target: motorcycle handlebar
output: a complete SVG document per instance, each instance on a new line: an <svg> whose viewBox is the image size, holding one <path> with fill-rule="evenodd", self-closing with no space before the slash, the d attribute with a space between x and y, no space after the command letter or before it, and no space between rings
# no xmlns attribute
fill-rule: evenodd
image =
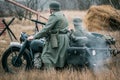
<svg viewBox="0 0 120 80"><path fill-rule="evenodd" d="M29 19L33 22L38 23L44 25L46 25L46 23L38 21L39 20Z"/></svg>

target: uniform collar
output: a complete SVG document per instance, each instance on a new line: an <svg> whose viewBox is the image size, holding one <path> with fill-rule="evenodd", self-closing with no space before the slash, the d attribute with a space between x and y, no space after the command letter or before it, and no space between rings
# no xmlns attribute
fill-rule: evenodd
<svg viewBox="0 0 120 80"><path fill-rule="evenodd" d="M54 14L59 12L61 11L55 11L51 14Z"/></svg>

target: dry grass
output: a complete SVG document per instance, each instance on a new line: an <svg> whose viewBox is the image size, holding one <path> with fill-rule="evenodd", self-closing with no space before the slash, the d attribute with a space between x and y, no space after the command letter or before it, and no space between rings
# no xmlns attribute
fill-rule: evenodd
<svg viewBox="0 0 120 80"><path fill-rule="evenodd" d="M89 9L85 18L85 22L88 29L88 30L93 31L100 29L98 30L104 30L104 29L108 30L115 29L117 28L118 30L120 23L120 16L119 11L112 7L113 6L107 5L104 5L100 6L93 6Z"/></svg>
<svg viewBox="0 0 120 80"><path fill-rule="evenodd" d="M112 70L112 69L108 72L101 73L95 74L94 74L90 71L88 70L78 71L70 69L66 69L68 70L59 71L53 70L45 70L41 71L37 70L32 70L28 72L22 71L17 74L5 74L0 77L0 80L8 80L6 79L13 80L49 80L47 79L52 80L119 80L120 75L118 75L120 74L116 72L118 72L116 69Z"/></svg>
<svg viewBox="0 0 120 80"><path fill-rule="evenodd" d="M117 58L115 56L116 61L115 59L114 65L113 63L109 64L109 70L107 72L93 73L92 71L85 69L84 69L81 71L74 70L72 69L68 69L60 71L57 71L53 69L51 70L41 70L43 71L39 70L32 70L25 72L26 71L22 71L17 74L13 74L5 73L2 67L1 66L1 61L0 64L0 80L120 80L120 68L119 70L120 65L119 60L117 60L118 57L119 59L120 57L118 54ZM28 33L29 34L33 34L34 32L33 33L34 27L33 28L34 24L35 23L33 23L29 21L22 21L22 22L16 19L14 23L10 27L17 37L18 39L21 31L22 33L23 31ZM64 11L65 14L68 19L69 23L70 23L69 27L71 28L69 29L73 28L72 20L73 18L78 16L79 17L84 18L84 17L86 13L86 11ZM8 36L8 34L4 35L6 36L1 36L0 39L0 60L1 58L1 57L3 53L8 46L10 42L10 40ZM115 37L118 42L117 43L117 47L119 47L120 41L119 39L120 35L119 37L119 33L118 31L114 32L107 32L98 30L95 32L98 32L104 34L108 34L108 33ZM48 17L49 15L50 14L41 13L45 16ZM7 18L8 22L10 19L9 17L9 19Z"/></svg>

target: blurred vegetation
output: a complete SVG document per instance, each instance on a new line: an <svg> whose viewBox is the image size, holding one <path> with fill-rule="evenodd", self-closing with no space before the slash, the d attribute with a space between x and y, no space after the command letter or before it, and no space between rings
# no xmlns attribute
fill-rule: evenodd
<svg viewBox="0 0 120 80"><path fill-rule="evenodd" d="M120 9L119 1L120 1L120 0L57 0L55 1L59 1L62 5L62 10L85 10L89 9L92 5L100 5L107 4L105 5L109 4L116 8L116 9ZM21 21L23 16L25 17L27 17L31 18L32 13L21 8L11 4L3 0L0 0L0 17L9 16L15 16L19 18ZM53 1L51 0L15 0L18 2L34 10L39 11L46 11L44 10L48 9L48 5L50 1Z"/></svg>

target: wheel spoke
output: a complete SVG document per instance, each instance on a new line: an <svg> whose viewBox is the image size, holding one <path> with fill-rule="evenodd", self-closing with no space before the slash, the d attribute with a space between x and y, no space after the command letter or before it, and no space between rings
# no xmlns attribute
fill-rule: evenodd
<svg viewBox="0 0 120 80"><path fill-rule="evenodd" d="M15 56L17 56L17 52L14 52Z"/></svg>

